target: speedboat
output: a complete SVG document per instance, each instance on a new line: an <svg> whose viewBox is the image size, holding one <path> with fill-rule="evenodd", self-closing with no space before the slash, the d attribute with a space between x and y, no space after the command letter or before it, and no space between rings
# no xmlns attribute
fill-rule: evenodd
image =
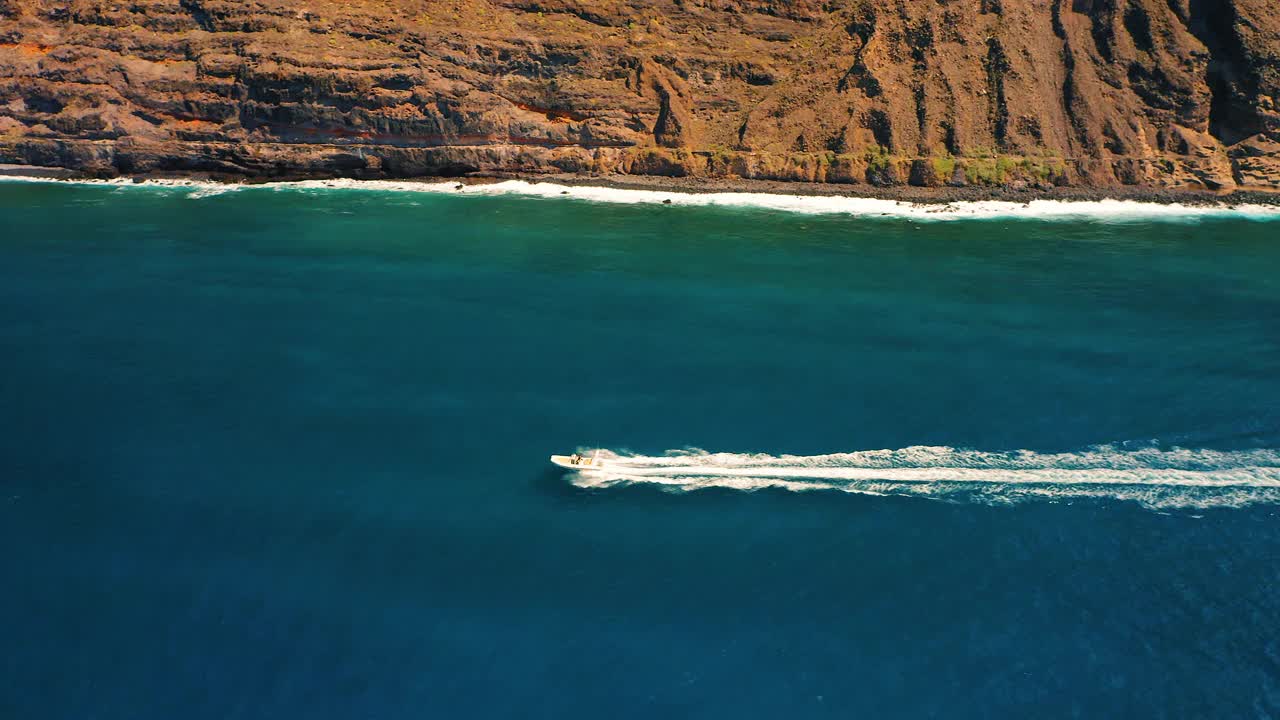
<svg viewBox="0 0 1280 720"><path fill-rule="evenodd" d="M599 457L598 449L593 455L589 457L576 453L569 455L552 455L549 460L554 464L561 467L578 470L589 469L598 469L603 466L603 462Z"/></svg>

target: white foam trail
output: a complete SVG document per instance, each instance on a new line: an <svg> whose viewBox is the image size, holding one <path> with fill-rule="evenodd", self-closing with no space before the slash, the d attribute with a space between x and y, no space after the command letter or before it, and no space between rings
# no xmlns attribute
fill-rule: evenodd
<svg viewBox="0 0 1280 720"><path fill-rule="evenodd" d="M1280 220L1280 205L1244 204L1200 204L1160 203L1119 200L1081 201L1035 200L1024 203L1004 201L960 201L946 204L909 202L848 196L821 196L739 192L690 192L613 188L515 180L478 184L461 184L456 181L404 181L337 179L241 184L181 179L152 179L68 180L22 176L0 176L0 181L21 182L54 182L125 187L144 187L188 190L190 198L197 199L233 190L313 191L352 190L391 192L419 192L459 195L514 195L623 204L649 204L757 208L807 214L831 214L867 217L889 217L936 221L993 218L1015 218L1050 220L1139 221L1177 220L1182 221L1216 217L1234 217L1261 220Z"/></svg>
<svg viewBox="0 0 1280 720"><path fill-rule="evenodd" d="M661 456L622 455L602 449L603 468L573 473L571 482L581 487L599 488L631 484L650 484L679 492L714 487L751 491L774 487L791 491L830 490L879 495L906 495L1005 504L1033 498L1060 500L1092 498L1135 501L1150 508L1236 507L1260 503L1280 503L1280 450L1256 450L1229 452L1178 448L1126 450L1104 445L1075 453L1044 454L1027 451L997 453L924 446L892 449L810 456L716 453L695 450L671 451ZM596 451L582 448L582 455Z"/></svg>

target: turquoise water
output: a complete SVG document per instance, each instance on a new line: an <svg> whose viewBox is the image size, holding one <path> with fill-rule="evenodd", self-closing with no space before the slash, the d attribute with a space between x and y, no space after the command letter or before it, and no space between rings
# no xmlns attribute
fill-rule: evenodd
<svg viewBox="0 0 1280 720"><path fill-rule="evenodd" d="M472 717L1280 717L1280 222L1238 218L1090 222L996 219L937 222L725 208L358 190L255 189L204 197L168 188L8 184L0 189L0 716L61 718ZM546 463L549 453L603 448L607 471L565 475Z"/></svg>

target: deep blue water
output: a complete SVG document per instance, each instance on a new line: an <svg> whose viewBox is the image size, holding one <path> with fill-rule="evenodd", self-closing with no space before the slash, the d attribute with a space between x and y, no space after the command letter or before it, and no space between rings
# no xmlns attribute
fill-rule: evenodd
<svg viewBox="0 0 1280 720"><path fill-rule="evenodd" d="M1273 457L1280 446L1280 222L1227 219L1170 222L916 221L731 209L591 204L572 200L356 191L244 191L196 199L172 189L9 184L0 191L0 718L840 717L1280 717L1280 526ZM652 458L674 449L805 456L918 446L973 450L986 480L936 498L835 490L746 492L714 481L593 483L551 468L548 454L597 447ZM996 453L1055 453L1050 469L1193 454L1187 484L1155 466L1136 484L1005 481Z"/></svg>

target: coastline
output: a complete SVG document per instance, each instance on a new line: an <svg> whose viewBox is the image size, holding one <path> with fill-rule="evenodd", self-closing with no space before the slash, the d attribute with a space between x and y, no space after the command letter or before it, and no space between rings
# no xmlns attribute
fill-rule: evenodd
<svg viewBox="0 0 1280 720"><path fill-rule="evenodd" d="M0 164L0 181L63 182L119 186L139 185L194 189L190 197L204 197L253 188L292 189L355 189L476 195L506 194L632 204L648 204L752 207L804 213L894 216L939 219L994 217L1148 218L1228 215L1280 220L1280 192L1261 190L1236 190L1229 193L1125 187L1094 188L1056 187L1049 189L1002 187L887 187L723 178L701 178L572 173L492 173L453 177L428 176L402 179L366 179L299 174L270 178L248 178L238 175L203 172L147 172L106 179L66 168Z"/></svg>
<svg viewBox="0 0 1280 720"><path fill-rule="evenodd" d="M1224 193L1193 189L1157 189L1135 186L1034 188L973 186L957 187L885 186L707 177L671 177L644 175L598 174L511 174L494 173L489 175L458 178L459 182L490 182L500 180L521 180L529 182L548 182L570 186L604 187L621 190L648 190L687 193L737 193L873 199L926 205L989 201L1023 203L1039 200L1067 202L1107 200L1165 204L1198 205L1280 205L1280 190L1246 188Z"/></svg>

